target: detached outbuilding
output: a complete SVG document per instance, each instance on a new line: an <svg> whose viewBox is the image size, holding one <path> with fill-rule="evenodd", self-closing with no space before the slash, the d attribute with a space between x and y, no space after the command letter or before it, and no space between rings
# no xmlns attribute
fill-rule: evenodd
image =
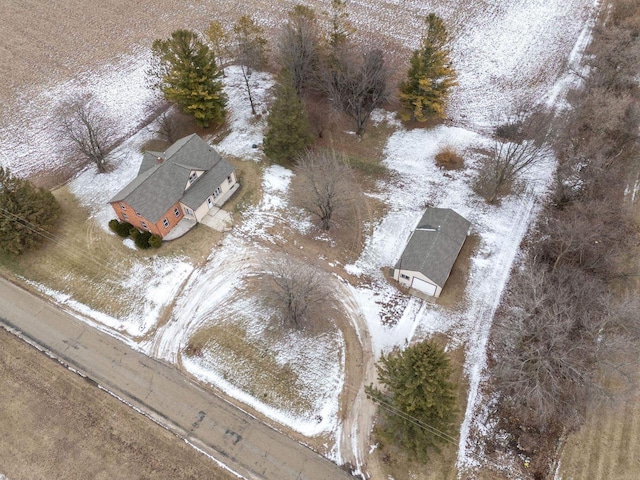
<svg viewBox="0 0 640 480"><path fill-rule="evenodd" d="M395 279L405 286L430 297L439 297L469 232L471 223L451 209L437 208L428 208L410 237L406 247L394 269L393 275Z"/></svg>

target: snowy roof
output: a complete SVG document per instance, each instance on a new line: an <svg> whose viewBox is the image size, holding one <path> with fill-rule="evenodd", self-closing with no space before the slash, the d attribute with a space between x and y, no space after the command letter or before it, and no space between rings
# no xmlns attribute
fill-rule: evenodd
<svg viewBox="0 0 640 480"><path fill-rule="evenodd" d="M137 177L111 199L109 203L123 201L148 220L155 223L178 201L182 201L191 208L196 208L203 203L235 168L222 159L217 151L196 134L192 134L177 141L164 152L145 152ZM186 191L184 190L193 171L203 172Z"/></svg>
<svg viewBox="0 0 640 480"><path fill-rule="evenodd" d="M428 208L418 223L408 242L402 255L395 268L405 270L420 272L442 288L447 279L469 231L470 222L451 209L435 208Z"/></svg>

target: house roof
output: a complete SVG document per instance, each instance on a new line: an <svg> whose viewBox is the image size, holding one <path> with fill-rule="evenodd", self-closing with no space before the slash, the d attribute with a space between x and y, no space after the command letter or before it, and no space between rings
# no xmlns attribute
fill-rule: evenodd
<svg viewBox="0 0 640 480"><path fill-rule="evenodd" d="M145 152L137 177L113 197L108 203L123 201L151 222L156 223L176 202L181 201L191 208L197 208L203 203L234 169L231 165L220 157L219 153L197 135L193 134L177 141L164 152ZM193 171L204 172L185 191L190 176Z"/></svg>
<svg viewBox="0 0 640 480"><path fill-rule="evenodd" d="M399 269L420 272L437 285L443 287L447 279L465 240L471 223L451 209L435 208L428 208L418 223L408 242L406 247L395 267Z"/></svg>

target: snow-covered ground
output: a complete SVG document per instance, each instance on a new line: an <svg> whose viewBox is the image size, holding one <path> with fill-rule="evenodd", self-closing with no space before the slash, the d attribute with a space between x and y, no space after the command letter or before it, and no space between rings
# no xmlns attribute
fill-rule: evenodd
<svg viewBox="0 0 640 480"><path fill-rule="evenodd" d="M481 405L480 386L483 379L488 334L492 319L520 244L553 171L553 160L528 173L528 190L520 198L507 198L498 206L488 206L469 188L479 165L470 148L487 144L488 126L522 102L562 103L564 91L576 80L569 74L559 77L568 64L575 68L589 39L597 0L487 0L479 3L470 15L457 17L442 2L407 2L407 8L435 9L454 25L453 59L460 81L452 96L449 117L457 127L443 126L428 130L406 130L379 111L375 121L390 121L396 129L385 147L384 162L395 175L392 182L380 185L376 194L389 206L389 212L375 227L363 253L346 271L368 279L359 286L347 287L354 315L365 316L376 354L441 331L455 343L466 342L470 393L461 434L458 463L462 469L476 464L476 453L469 436ZM206 325L216 325L222 312L252 312L254 321L242 323L249 337L260 335L266 313L256 300L242 293L247 281L260 269L258 259L266 253L264 244L282 242L271 233L269 227L290 218L286 197L292 173L280 167L270 167L263 172L264 196L259 204L248 209L221 245L213 249L205 266L195 268L184 259L163 260L164 275L154 275L158 282L149 286L145 316L135 312L129 318L109 319L51 291L56 298L83 312L104 328L121 330L133 337L152 330L161 307L175 301L171 319L140 347L149 353L175 362L181 359L186 369L255 407L259 411L306 434L329 432L338 437L340 429L337 418L338 394L345 377L340 363L344 356L344 340L338 335L318 339L305 361L313 365L334 350L336 361L322 367L328 374L319 379L315 370L296 366L301 389L307 391L321 420L293 414L285 409L276 409L226 379L212 357L191 358L181 355L191 336ZM71 188L103 229L111 216L105 200L135 176L140 160L140 147L149 136L148 129L139 129L156 97L146 87L144 72L148 65L149 51L141 48L138 55L118 59L101 69L79 75L78 79L46 92L25 92L22 111L13 117L23 119L0 127L0 162L24 176L65 163L55 132L54 111L69 92L91 95L107 109L125 136L134 135L117 150L118 163L114 171L98 177L90 167L72 181ZM470 266L469 279L461 309L451 311L403 296L380 275L380 269L394 264L426 204L452 208L470 220L481 242ZM229 133L217 146L226 154L257 160L261 153L251 146L260 143L264 120L252 118L238 69L228 68L225 80L229 101ZM434 155L446 146L464 153L467 169L446 174L435 166ZM278 364L294 364L302 353L290 348L295 338L285 338L271 350ZM264 111L266 90L272 83L270 76L254 73L252 80L260 114ZM370 23L373 19L354 14L354 23ZM397 36L414 47L417 38L407 39L398 32ZM295 221L297 229L307 229L303 219ZM152 273L161 265L140 265ZM384 326L382 319L392 319L393 326Z"/></svg>
<svg viewBox="0 0 640 480"><path fill-rule="evenodd" d="M107 117L110 123L121 138L126 138L136 133L141 125L147 118L151 108L158 103L158 96L148 85L146 72L149 68L150 50L140 48L137 54L113 59L112 63L105 65L98 70L91 70L79 73L74 80L40 91L34 91L30 88L18 94L20 110L11 112L0 124L0 163L23 177L43 171L54 170L66 164L69 160L60 141L59 131L61 110L65 103L80 98L87 98Z"/></svg>

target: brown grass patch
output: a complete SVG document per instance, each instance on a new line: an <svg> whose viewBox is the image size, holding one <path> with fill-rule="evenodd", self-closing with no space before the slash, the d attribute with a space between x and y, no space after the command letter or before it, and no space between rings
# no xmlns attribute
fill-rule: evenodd
<svg viewBox="0 0 640 480"><path fill-rule="evenodd" d="M256 162L243 160L232 156L225 156L225 160L232 164L236 169L236 176L241 188L224 204L223 209L232 212L242 214L246 209L259 203L262 197L262 182L263 164Z"/></svg>
<svg viewBox="0 0 640 480"><path fill-rule="evenodd" d="M436 164L440 167L449 170L458 170L464 168L464 158L457 152L451 147L446 147L438 153L435 157Z"/></svg>
<svg viewBox="0 0 640 480"><path fill-rule="evenodd" d="M89 217L89 213L69 191L66 186L54 191L63 211L54 240L46 243L42 248L18 257L0 256L0 264L12 273L71 296L79 302L116 318L128 315L131 311L131 305L142 300L141 293L125 285L131 269L142 268L153 257L166 257L185 256L197 264L205 260L212 246L222 238L221 234L203 226L198 226L181 239L166 243L158 250L133 250L125 246L120 237L107 233Z"/></svg>
<svg viewBox="0 0 640 480"><path fill-rule="evenodd" d="M462 307L462 303L465 297L465 291L467 286L472 258L477 251L480 243L480 237L476 234L470 234L467 238L453 266L449 277L447 280L440 296L437 300L437 304L448 308L455 309Z"/></svg>
<svg viewBox="0 0 640 480"><path fill-rule="evenodd" d="M189 341L184 353L190 356L214 356L219 372L225 380L267 404L279 409L290 409L299 414L307 413L313 408L309 400L299 394L298 375L290 364L280 365L271 349L267 338L253 338L248 335L242 325L242 320L236 317L233 321L205 327L194 334Z"/></svg>

